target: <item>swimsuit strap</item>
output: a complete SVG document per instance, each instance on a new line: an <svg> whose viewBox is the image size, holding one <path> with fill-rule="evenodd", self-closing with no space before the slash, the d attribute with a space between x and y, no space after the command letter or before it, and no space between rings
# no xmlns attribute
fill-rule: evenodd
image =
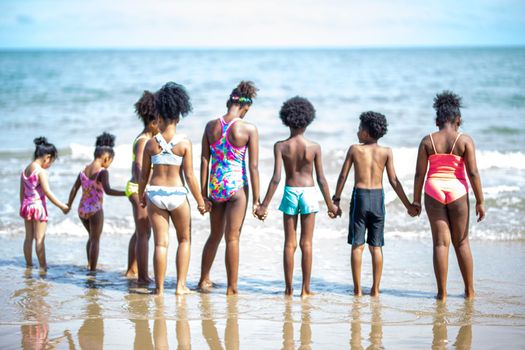
<svg viewBox="0 0 525 350"><path fill-rule="evenodd" d="M226 129L225 129L223 134L227 134L229 129L238 121L242 119L238 117L230 121L230 123L224 125L227 125Z"/></svg>
<svg viewBox="0 0 525 350"><path fill-rule="evenodd" d="M174 155L170 146L170 145L173 141L173 138L169 145L168 143L167 143L160 133L158 133L155 137L156 140L162 149L163 152L162 153L166 152L172 155Z"/></svg>
<svg viewBox="0 0 525 350"><path fill-rule="evenodd" d="M433 138L432 133L429 134L432 144L433 150L434 150L434 154L438 154L437 153L435 145Z"/></svg>
<svg viewBox="0 0 525 350"><path fill-rule="evenodd" d="M453 144L452 148L450 152L450 154L453 154L454 149L458 140L461 135L461 133L458 133L458 134Z"/></svg>

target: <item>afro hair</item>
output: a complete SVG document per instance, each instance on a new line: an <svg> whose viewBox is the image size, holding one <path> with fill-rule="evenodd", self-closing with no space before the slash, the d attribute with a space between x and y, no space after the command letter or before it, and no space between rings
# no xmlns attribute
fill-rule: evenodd
<svg viewBox="0 0 525 350"><path fill-rule="evenodd" d="M161 118L165 120L174 121L178 122L181 115L186 116L192 109L190 98L184 87L182 85L172 82L167 82L155 95L155 106Z"/></svg>
<svg viewBox="0 0 525 350"><path fill-rule="evenodd" d="M299 129L307 127L315 118L315 114L316 112L314 107L307 99L302 97L296 96L284 102L281 108L279 115L284 125L285 125L293 129Z"/></svg>
<svg viewBox="0 0 525 350"><path fill-rule="evenodd" d="M155 96L151 92L146 90L143 93L139 100L134 104L135 110L136 113L143 122L145 126L156 119Z"/></svg>
<svg viewBox="0 0 525 350"><path fill-rule="evenodd" d="M387 128L388 124L385 116L377 112L369 111L364 112L360 115L361 127L366 130L371 137L375 139L379 139L387 133Z"/></svg>
<svg viewBox="0 0 525 350"><path fill-rule="evenodd" d="M460 108L462 107L462 98L458 95L450 91L446 90L441 93L436 95L434 99L433 106L436 112L436 124L441 127L447 122L452 123L456 120L456 118L461 116Z"/></svg>

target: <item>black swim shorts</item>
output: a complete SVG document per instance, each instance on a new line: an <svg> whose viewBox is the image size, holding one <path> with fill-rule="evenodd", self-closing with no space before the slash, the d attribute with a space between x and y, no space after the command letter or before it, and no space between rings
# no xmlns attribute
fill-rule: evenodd
<svg viewBox="0 0 525 350"><path fill-rule="evenodd" d="M354 245L361 245L365 243L365 231L367 231L367 237L366 242L371 246L384 246L384 225L385 219L384 196L383 189L368 189L354 188L351 201L350 212L350 221L349 226L348 243Z"/></svg>

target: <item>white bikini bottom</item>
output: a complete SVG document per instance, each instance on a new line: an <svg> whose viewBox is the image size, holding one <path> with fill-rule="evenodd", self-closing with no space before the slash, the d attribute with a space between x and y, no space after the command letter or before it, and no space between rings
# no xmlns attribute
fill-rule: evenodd
<svg viewBox="0 0 525 350"><path fill-rule="evenodd" d="M155 186L150 185L146 188L146 192L147 198L150 202L160 209L171 211L177 208L187 200L187 196L188 190L184 187Z"/></svg>

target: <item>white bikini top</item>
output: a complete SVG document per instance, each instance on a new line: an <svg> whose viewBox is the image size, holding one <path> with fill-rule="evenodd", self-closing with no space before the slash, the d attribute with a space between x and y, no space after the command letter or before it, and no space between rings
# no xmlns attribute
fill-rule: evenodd
<svg viewBox="0 0 525 350"><path fill-rule="evenodd" d="M187 137L183 134L175 134L171 141L168 144L159 132L155 137L155 138L162 150L160 153L156 154L151 157L151 163L154 165L171 165L180 166L182 163L184 157L177 155L172 152L172 148Z"/></svg>

